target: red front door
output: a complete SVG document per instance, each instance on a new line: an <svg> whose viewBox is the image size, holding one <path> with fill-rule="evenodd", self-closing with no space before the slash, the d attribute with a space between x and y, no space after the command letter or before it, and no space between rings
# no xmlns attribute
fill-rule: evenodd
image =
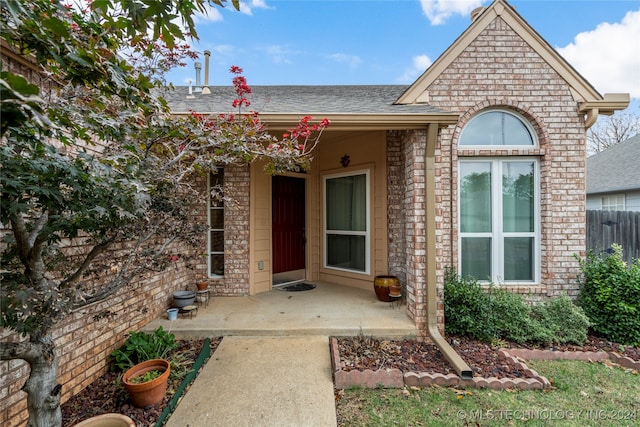
<svg viewBox="0 0 640 427"><path fill-rule="evenodd" d="M273 274L296 270L301 270L305 268L305 179L281 176L274 176L272 183L272 234L273 256Z"/></svg>

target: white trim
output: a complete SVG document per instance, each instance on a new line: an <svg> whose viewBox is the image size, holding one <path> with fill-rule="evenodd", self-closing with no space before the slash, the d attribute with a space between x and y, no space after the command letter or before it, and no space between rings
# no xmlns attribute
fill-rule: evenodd
<svg viewBox="0 0 640 427"><path fill-rule="evenodd" d="M540 162L538 158L532 157L482 157L480 158L465 158L459 160L459 165L463 163L490 163L491 179L491 210L492 232L459 232L457 242L459 250L457 263L459 272L462 272L462 237L491 237L491 281L497 283L503 283L507 285L536 285L540 283L541 271L541 225L540 202ZM534 232L503 232L502 177L504 163L533 163L534 169L534 193L533 198ZM533 278L529 281L504 281L504 237L528 237L534 239L533 269ZM458 224L461 225L461 207L460 199L461 195L460 184L461 174L458 172ZM478 278L478 282L487 282L485 278Z"/></svg>
<svg viewBox="0 0 640 427"><path fill-rule="evenodd" d="M460 134L458 146L458 150L467 150L471 149L478 150L493 150L502 149L513 150L532 149L539 148L539 146L536 133L527 119L513 110L502 108L496 108L492 107L479 112L470 119L465 125ZM532 145L482 145L470 144L466 145L460 144L463 140L465 132L468 128L469 124L484 115L495 112L499 112L511 115L524 125L528 132L532 141Z"/></svg>
<svg viewBox="0 0 640 427"><path fill-rule="evenodd" d="M211 214L212 209L211 202L211 177L212 173L207 174L207 278L223 278L225 274L212 274L212 268L211 261L212 255L222 255L224 261L225 255L224 246L222 251L212 251L211 231L223 232L223 243L224 239L226 224L226 218L224 218L226 208L226 204L219 208L214 208L223 211L223 229L212 229L211 224L212 219ZM223 271L224 271L226 260L223 263ZM225 170L221 166L218 170ZM223 176L223 189L224 187L224 174Z"/></svg>
<svg viewBox="0 0 640 427"><path fill-rule="evenodd" d="M340 271L365 275L370 275L371 267L371 172L368 167L367 169L351 170L347 172L323 175L322 178L322 198L323 202L322 213L323 258L322 262L323 268L331 270ZM366 216L366 220L365 231L353 231L335 230L331 231L331 235L365 236L365 271L337 267L328 265L328 233L326 220L327 216L326 183L328 179L331 179L358 175L365 175L366 179L366 192L365 196Z"/></svg>

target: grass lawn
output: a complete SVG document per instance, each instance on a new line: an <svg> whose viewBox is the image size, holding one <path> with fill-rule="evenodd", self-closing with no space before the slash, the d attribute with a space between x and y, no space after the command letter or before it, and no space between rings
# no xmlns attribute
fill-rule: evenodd
<svg viewBox="0 0 640 427"><path fill-rule="evenodd" d="M437 387L413 390L383 389L370 390L364 389L345 390L337 403L338 423L342 426L513 426L519 425L536 426L640 426L640 375L636 372L606 363L594 363L575 361L528 361L527 365L549 379L554 387L548 390L522 391L512 390L504 391L482 390L471 388L465 390Z"/></svg>

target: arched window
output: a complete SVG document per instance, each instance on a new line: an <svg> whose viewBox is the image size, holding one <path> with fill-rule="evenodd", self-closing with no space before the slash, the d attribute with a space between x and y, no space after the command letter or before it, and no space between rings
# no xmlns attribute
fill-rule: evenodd
<svg viewBox="0 0 640 427"><path fill-rule="evenodd" d="M536 146L536 141L533 131L527 123L515 114L506 110L490 110L476 115L465 127L461 135L459 145L462 146Z"/></svg>
<svg viewBox="0 0 640 427"><path fill-rule="evenodd" d="M539 195L540 181L539 162L537 158L520 156L500 157L475 156L471 157L460 157L458 165L459 239L459 270L462 276L474 277L479 280L514 284L535 283L539 281L540 211ZM519 116L503 110L492 110L475 116L461 132L460 146L487 147L501 150L505 147L537 145L531 129Z"/></svg>

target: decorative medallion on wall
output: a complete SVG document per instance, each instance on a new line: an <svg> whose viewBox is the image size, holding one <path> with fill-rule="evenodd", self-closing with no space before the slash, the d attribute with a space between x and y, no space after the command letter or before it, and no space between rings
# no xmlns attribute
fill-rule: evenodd
<svg viewBox="0 0 640 427"><path fill-rule="evenodd" d="M341 160L340 161L343 167L348 167L350 163L350 156L346 154L341 158Z"/></svg>

